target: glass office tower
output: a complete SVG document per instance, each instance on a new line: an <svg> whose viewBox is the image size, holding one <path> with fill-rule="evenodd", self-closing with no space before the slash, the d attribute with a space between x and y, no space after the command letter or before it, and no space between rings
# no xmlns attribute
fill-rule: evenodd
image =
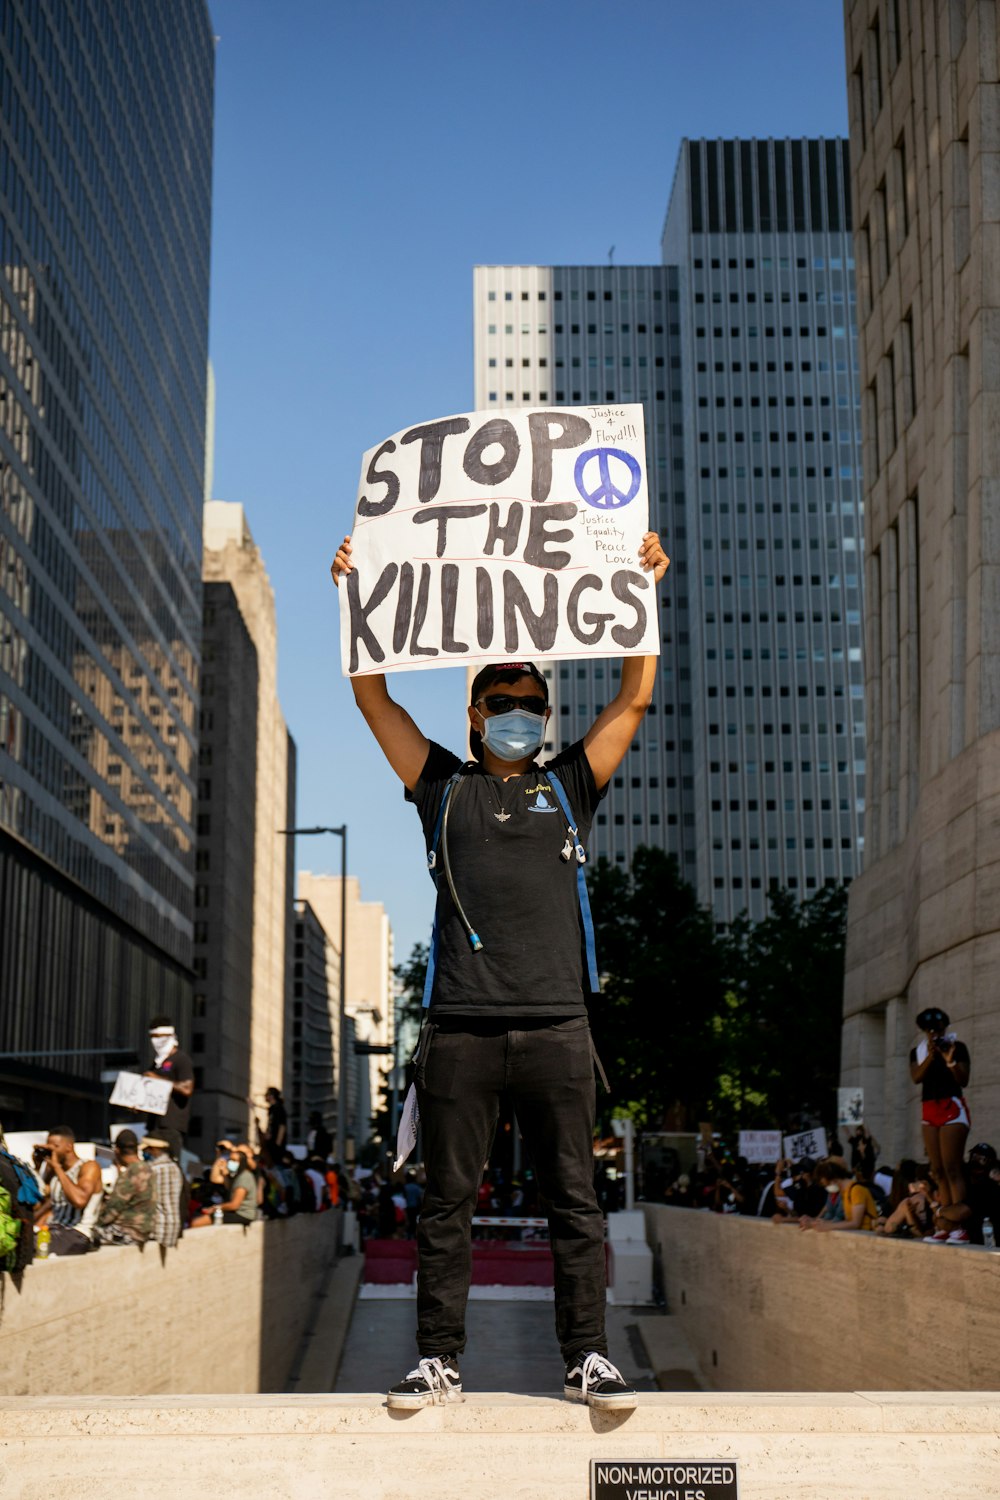
<svg viewBox="0 0 1000 1500"><path fill-rule="evenodd" d="M103 1123L102 1048L139 1046L150 1013L166 1009L184 1026L189 1017L202 512L205 450L214 44L205 0L148 0L129 6L102 0L0 0L0 905L0 1118L7 1126L52 1124L51 1113L91 1131Z"/></svg>
<svg viewBox="0 0 1000 1500"><path fill-rule="evenodd" d="M745 909L755 920L767 915L769 888L785 887L801 899L857 873L865 791L862 611L863 557L860 421L848 159L845 141L683 141L661 244L662 264L646 266L478 266L474 276L475 403L478 408L644 403L651 518L672 561L660 591L661 657L654 701L595 819L591 851L627 868L641 844L670 852L722 927ZM580 739L617 686L620 662L547 663L553 712L548 751Z"/></svg>

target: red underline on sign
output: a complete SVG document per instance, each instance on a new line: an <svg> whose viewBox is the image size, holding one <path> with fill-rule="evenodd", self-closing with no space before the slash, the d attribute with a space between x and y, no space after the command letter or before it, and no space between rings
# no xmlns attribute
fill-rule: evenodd
<svg viewBox="0 0 1000 1500"><path fill-rule="evenodd" d="M457 556L451 554L441 558L435 557L415 556L411 561L418 562L439 563L458 562L502 564L509 567L518 566L551 573L564 573L587 570L592 564L575 565L557 569L527 562L524 558L511 558L488 556Z"/></svg>
<svg viewBox="0 0 1000 1500"><path fill-rule="evenodd" d="M449 666L460 667L472 660L497 661L497 652L479 653L444 653L433 658L414 658L390 663L388 669L385 664L377 665L348 674L349 677L368 675L383 674L389 669L402 669L411 666L415 669ZM538 657L542 661L557 661L582 657L611 661L628 656L643 656L657 653L636 649L616 653L612 656L600 656L591 650L571 651L562 651Z"/></svg>
<svg viewBox="0 0 1000 1500"><path fill-rule="evenodd" d="M414 506L401 507L397 506L382 514L372 516L356 517L354 525L356 530L362 526L401 515L426 510L433 505L485 505L493 503L517 503L539 509L566 502L552 499L544 502L534 502L521 495L491 495L487 496L427 501ZM570 503L579 504L578 500Z"/></svg>

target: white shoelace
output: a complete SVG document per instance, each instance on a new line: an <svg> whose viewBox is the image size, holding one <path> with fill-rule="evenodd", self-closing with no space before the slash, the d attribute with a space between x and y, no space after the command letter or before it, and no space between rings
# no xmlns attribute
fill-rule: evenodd
<svg viewBox="0 0 1000 1500"><path fill-rule="evenodd" d="M459 1391L456 1385L452 1383L451 1372L446 1369L441 1358L422 1358L416 1367L407 1375L406 1380L422 1380L428 1385L436 1405L459 1399Z"/></svg>
<svg viewBox="0 0 1000 1500"><path fill-rule="evenodd" d="M592 1352L586 1357L581 1366L582 1376L582 1394L586 1395L589 1384L594 1384L606 1379L624 1383L620 1372L607 1358L596 1352Z"/></svg>

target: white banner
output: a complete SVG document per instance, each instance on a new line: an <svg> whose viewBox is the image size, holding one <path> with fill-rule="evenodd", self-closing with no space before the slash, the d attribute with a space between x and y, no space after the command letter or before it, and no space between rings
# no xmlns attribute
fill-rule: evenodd
<svg viewBox="0 0 1000 1500"><path fill-rule="evenodd" d="M855 1126L864 1122L864 1092L862 1087L845 1088L841 1087L838 1091L838 1126Z"/></svg>
<svg viewBox="0 0 1000 1500"><path fill-rule="evenodd" d="M161 1116L165 1114L169 1104L172 1088L170 1081L126 1072L119 1072L110 1097L110 1103Z"/></svg>
<svg viewBox="0 0 1000 1500"><path fill-rule="evenodd" d="M780 1130L740 1130L738 1138L738 1154L753 1164L774 1164L782 1157L782 1136Z"/></svg>
<svg viewBox="0 0 1000 1500"><path fill-rule="evenodd" d="M784 1155L794 1163L803 1157L819 1160L826 1157L828 1148L826 1132L821 1126L817 1128L784 1137Z"/></svg>
<svg viewBox="0 0 1000 1500"><path fill-rule="evenodd" d="M340 585L341 655L344 675L527 658L644 655L659 653L659 628L653 579L640 568L639 547L649 525L643 409L640 403L599 407L526 409L456 415L401 431L364 455L352 537L352 570Z"/></svg>

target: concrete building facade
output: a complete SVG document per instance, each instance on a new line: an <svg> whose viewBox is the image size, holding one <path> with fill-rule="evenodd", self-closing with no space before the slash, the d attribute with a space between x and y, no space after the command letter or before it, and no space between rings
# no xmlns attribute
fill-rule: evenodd
<svg viewBox="0 0 1000 1500"><path fill-rule="evenodd" d="M392 1047L395 1035L393 934L383 903L363 900L358 877L348 876L346 898L346 983L345 1012L354 1034L348 1036L348 1062L354 1062L353 1041L370 1046ZM370 1137L372 1116L377 1106L385 1076L392 1071L392 1057L388 1053L358 1057L359 1066L348 1076L347 1113L348 1136L358 1149ZM339 954L342 950L340 877L299 871L297 877L297 897L308 903Z"/></svg>
<svg viewBox="0 0 1000 1500"><path fill-rule="evenodd" d="M291 1013L286 1042L286 1104L289 1116L289 1140L297 1143L305 1141L311 1115L318 1112L331 1137L336 1137L336 1128L340 1033L339 1014L340 954L307 900L296 899Z"/></svg>
<svg viewBox="0 0 1000 1500"><path fill-rule="evenodd" d="M915 1015L927 1005L942 1005L971 1051L973 1139L996 1140L1000 1132L1000 1013L995 978L1000 962L1000 194L1000 12L996 3L939 5L917 0L904 8L881 0L848 0L845 9L858 275L867 544L866 679L870 778L864 871L850 892L842 1081L865 1086L866 1113L889 1158L919 1150L919 1092L909 1079L908 1052L916 1040Z"/></svg>
<svg viewBox="0 0 1000 1500"><path fill-rule="evenodd" d="M0 1L0 933L0 1052L20 1059L0 1062L0 1108L7 1127L45 1125L60 1117L88 1134L107 1124L102 1048L141 1048L151 1012L170 1012L186 1043L190 1031L196 729L201 619L201 515L205 453L214 47L205 0L152 0L138 7L89 0L73 5Z"/></svg>
<svg viewBox="0 0 1000 1500"><path fill-rule="evenodd" d="M195 1051L196 1081L207 1093L202 1146L215 1140L208 1118L239 1110L241 1086L244 1129L250 1129L249 1098L260 1115L267 1087L284 1085L285 1025L292 957L294 841L278 832L294 826L295 750L284 720L277 691L277 630L273 591L241 504L211 501L205 505L203 568L208 609L201 697L201 726L209 762L200 764L198 786L198 855L205 868L199 871L195 937L196 974L195 1010L202 1047ZM243 683L232 680L232 670L240 661L253 664L253 671ZM234 738L235 722L249 730L245 739ZM244 803L241 795L253 786L253 799Z"/></svg>
<svg viewBox="0 0 1000 1500"><path fill-rule="evenodd" d="M755 919L766 915L769 886L787 886L801 898L856 873L864 799L861 498L852 244L846 151L843 141L684 141L662 238L662 265L590 267L479 266L474 276L475 400L477 408L642 402L645 412L651 525L659 529L672 565L661 591L661 658L655 700L594 822L592 852L626 866L640 843L666 849L722 925L744 909ZM554 712L549 750L562 748L584 734L620 679L620 662L546 663Z"/></svg>

